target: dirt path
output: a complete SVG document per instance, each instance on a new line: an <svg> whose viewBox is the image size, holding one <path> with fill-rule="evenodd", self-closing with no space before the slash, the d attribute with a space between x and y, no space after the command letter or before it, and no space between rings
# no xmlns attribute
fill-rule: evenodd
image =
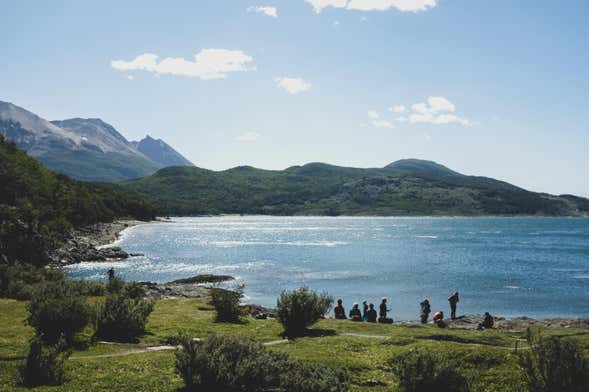
<svg viewBox="0 0 589 392"><path fill-rule="evenodd" d="M71 360L95 359L104 358L118 357L151 352L168 351L177 349L177 346L161 345L122 351L108 354L88 355L75 355L68 358ZM354 337L372 339L378 339L382 340L390 338L392 336L382 335L376 335L353 333L343 333L336 336L349 337ZM452 342L459 345L474 347L494 347L500 349L515 350L515 346L516 340L514 340L514 347L500 346L496 346L488 344L456 342ZM284 344L288 344L290 340L284 339L274 340L262 343L265 346L272 346ZM526 350L529 348L523 339L517 339L518 343L518 350ZM101 342L101 344L117 344L112 342ZM439 341L434 339L424 339L422 340ZM200 340L199 338L195 338L195 340Z"/></svg>

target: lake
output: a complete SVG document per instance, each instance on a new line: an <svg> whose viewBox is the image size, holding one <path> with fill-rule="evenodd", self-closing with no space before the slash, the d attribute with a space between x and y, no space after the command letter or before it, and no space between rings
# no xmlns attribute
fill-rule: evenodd
<svg viewBox="0 0 589 392"><path fill-rule="evenodd" d="M343 299L347 309L355 302L369 301L377 305L382 296L388 297L394 319L413 320L418 319L420 299L429 297L433 311L442 310L449 312L447 298L454 291L461 292L458 314L490 312L501 316L572 317L589 316L589 219L524 217L511 218L397 217L384 218L364 217L250 217L175 218L171 223L144 224L125 230L117 244L129 252L146 254L123 262L101 263L83 263L66 267L68 275L75 278L104 279L111 265L127 280L164 282L201 274L229 274L246 285L247 301L273 307L281 290L297 288L305 285Z"/></svg>

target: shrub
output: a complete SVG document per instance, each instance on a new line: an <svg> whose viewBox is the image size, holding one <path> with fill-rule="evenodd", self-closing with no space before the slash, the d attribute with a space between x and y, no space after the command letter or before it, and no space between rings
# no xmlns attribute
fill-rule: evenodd
<svg viewBox="0 0 589 392"><path fill-rule="evenodd" d="M283 291L277 301L277 316L279 321L283 326L285 335L290 337L303 336L308 327L318 321L328 310L333 303L333 298L325 293L319 293L309 290L306 286L297 290L291 291Z"/></svg>
<svg viewBox="0 0 589 392"><path fill-rule="evenodd" d="M589 384L589 361L576 341L569 339L552 336L543 338L539 333L528 330L527 339L531 349L520 354L519 362L524 371L529 389L536 392L579 392L586 391Z"/></svg>
<svg viewBox="0 0 589 392"><path fill-rule="evenodd" d="M444 391L465 392L470 391L469 381L456 368L448 359L441 355L429 352L423 349L419 349L409 351L399 355L392 360L392 366L393 372L397 378L403 391L408 392L425 392Z"/></svg>
<svg viewBox="0 0 589 392"><path fill-rule="evenodd" d="M27 357L19 368L20 381L24 386L31 387L43 385L59 385L63 383L65 378L64 363L69 356L70 352L64 339L62 339L55 345L46 345L37 335L31 340L29 351Z"/></svg>
<svg viewBox="0 0 589 392"><path fill-rule="evenodd" d="M323 365L306 363L301 361L290 361L286 370L281 373L280 382L281 390L291 392L340 392L348 390L348 378L346 373L340 369L334 369Z"/></svg>
<svg viewBox="0 0 589 392"><path fill-rule="evenodd" d="M183 378L187 390L191 391L202 390L210 390L230 392L237 391L243 392L268 390L296 392L304 392L343 391L347 390L346 376L343 372L324 367L307 364L297 361L289 360L286 354L265 349L261 344L250 341L227 336L222 337L214 335L209 336L205 341L195 341L184 335L179 337L181 347L176 353L176 372ZM303 381L301 377L308 378Z"/></svg>
<svg viewBox="0 0 589 392"><path fill-rule="evenodd" d="M123 292L121 293L107 295L104 305L98 307L96 325L96 335L101 338L117 341L132 341L145 332L145 327L148 317L152 311L154 305L152 301L146 300L139 298L132 298Z"/></svg>
<svg viewBox="0 0 589 392"><path fill-rule="evenodd" d="M88 323L91 315L89 306L87 305L85 297L79 295L78 291L67 281L54 282L43 285L35 291L28 306L30 314L26 321L35 329L38 336L42 338L45 343L50 344L56 344L63 335L68 345L73 342L74 335L82 330Z"/></svg>
<svg viewBox="0 0 589 392"><path fill-rule="evenodd" d="M111 279L109 279L106 285L106 289L107 293L112 294L116 294L121 292L125 287L125 282L124 280L116 276Z"/></svg>
<svg viewBox="0 0 589 392"><path fill-rule="evenodd" d="M216 314L215 322L228 322L233 323L240 322L240 317L242 316L243 312L240 306L240 302L243 296L244 289L244 285L240 285L231 290L227 290L219 288L213 288L211 296L211 305L215 308Z"/></svg>
<svg viewBox="0 0 589 392"><path fill-rule="evenodd" d="M187 389L192 390L257 391L268 388L276 388L279 384L279 373L286 366L287 358L285 354L266 350L261 344L235 338L211 335L204 342L192 340L184 335L180 340L182 349L176 351L176 370L184 380Z"/></svg>

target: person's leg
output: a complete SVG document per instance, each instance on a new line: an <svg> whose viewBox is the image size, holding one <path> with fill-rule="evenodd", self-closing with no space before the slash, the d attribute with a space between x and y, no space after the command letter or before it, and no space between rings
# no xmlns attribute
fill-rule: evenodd
<svg viewBox="0 0 589 392"><path fill-rule="evenodd" d="M452 320L456 319L456 304L454 303L452 304L451 305L451 318Z"/></svg>

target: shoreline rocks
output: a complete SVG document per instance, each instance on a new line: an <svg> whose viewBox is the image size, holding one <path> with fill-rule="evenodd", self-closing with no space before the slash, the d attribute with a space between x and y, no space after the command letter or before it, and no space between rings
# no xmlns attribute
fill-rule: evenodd
<svg viewBox="0 0 589 392"><path fill-rule="evenodd" d="M103 262L115 260L123 260L138 254L130 254L126 252L118 246L104 246L112 243L118 239L121 232L125 229L146 222L130 220L128 221L118 221L111 223L100 223L73 230L68 233L68 237L64 244L58 248L50 252L50 257L54 264L59 265L66 265L89 261L90 262Z"/></svg>

